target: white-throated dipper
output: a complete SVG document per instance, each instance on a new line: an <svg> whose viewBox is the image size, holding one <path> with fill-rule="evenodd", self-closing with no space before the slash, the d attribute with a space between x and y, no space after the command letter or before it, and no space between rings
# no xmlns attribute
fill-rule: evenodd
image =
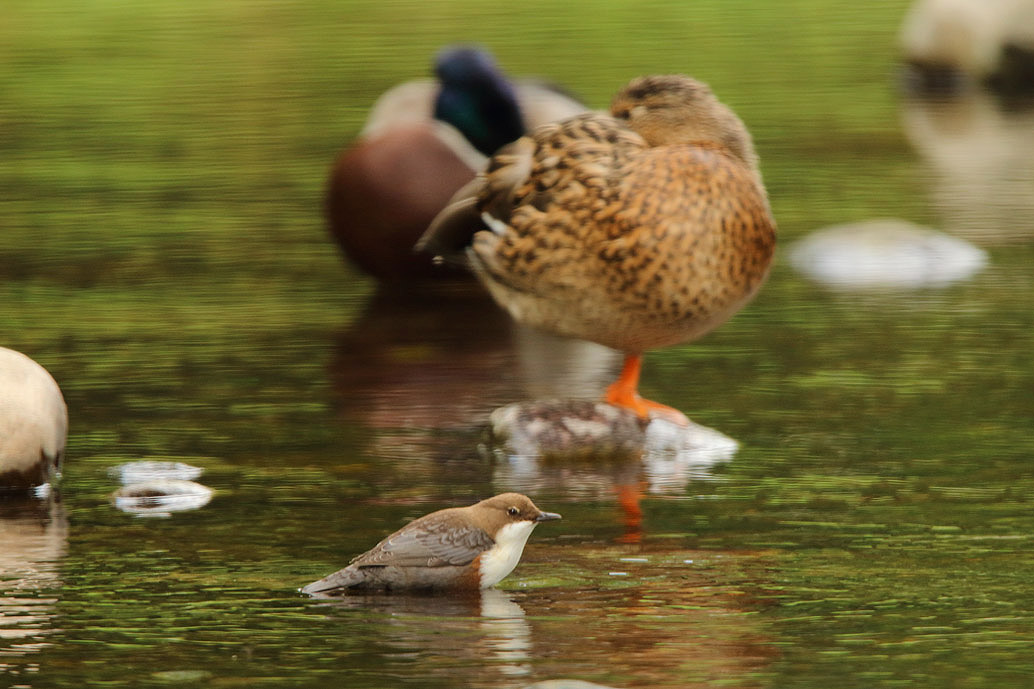
<svg viewBox="0 0 1034 689"><path fill-rule="evenodd" d="M370 550L354 558L348 566L300 589L304 593L320 597L342 595L352 591L389 590L475 590L491 587L507 576L517 565L529 536L539 522L560 519L560 515L542 511L526 496L515 493L504 493L466 507L443 509L416 519L383 540Z"/></svg>

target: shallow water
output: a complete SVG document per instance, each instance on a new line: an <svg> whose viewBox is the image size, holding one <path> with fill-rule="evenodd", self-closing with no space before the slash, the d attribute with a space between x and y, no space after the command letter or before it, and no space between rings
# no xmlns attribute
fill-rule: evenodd
<svg viewBox="0 0 1034 689"><path fill-rule="evenodd" d="M324 686L518 687L560 677L618 687L1027 687L1033 648L1034 343L1034 155L1032 111L982 96L946 104L914 102L896 92L894 35L907 2L834 8L818 2L762 3L536 4L488 9L473 3L172 3L103 7L68 0L56 3L8 2L0 12L3 122L0 132L0 343L30 354L52 372L66 394L71 420L68 460L56 501L0 507L0 686ZM484 430L491 410L525 398L598 395L619 362L591 345L551 342L513 325L475 289L440 288L400 294L381 289L346 266L322 228L320 197L326 169L380 90L422 73L437 46L471 36L471 25L511 73L547 74L599 107L628 76L647 71L688 71L710 82L754 131L781 236L780 259L759 298L729 323L697 343L648 354L643 391L740 443L732 458L649 468L626 462L513 462L486 449ZM329 606L296 594L414 516L518 486L565 519L537 528L515 573L482 599L363 597ZM784 258L791 243L828 225L899 217L965 238L988 253L987 266L970 278L933 290L830 290L796 272ZM202 508L145 518L120 512L109 498L122 484L110 469L137 460L180 462L205 469L195 480L215 492ZM646 479L642 542L628 543L615 491Z"/></svg>

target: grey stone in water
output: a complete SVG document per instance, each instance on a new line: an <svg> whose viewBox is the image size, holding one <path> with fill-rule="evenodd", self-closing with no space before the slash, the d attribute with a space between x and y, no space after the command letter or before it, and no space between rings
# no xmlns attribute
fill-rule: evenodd
<svg viewBox="0 0 1034 689"><path fill-rule="evenodd" d="M901 220L873 220L865 222L835 226L811 234L792 246L789 255L791 264L798 270L814 280L833 287L848 289L912 289L944 286L972 276L986 265L986 255L984 251L960 239Z"/></svg>
<svg viewBox="0 0 1034 689"><path fill-rule="evenodd" d="M618 474L628 481L641 470L652 494L682 490L690 480L706 477L715 464L730 460L739 448L736 441L713 429L691 422L683 426L658 418L647 423L628 410L599 401L555 399L517 403L494 410L490 418L491 445L507 459L496 468L495 480L508 489L531 491L572 480L580 490L609 489Z"/></svg>
<svg viewBox="0 0 1034 689"><path fill-rule="evenodd" d="M543 400L515 403L495 410L490 417L492 441L511 455L532 456L598 457L602 455L622 457L640 454L644 447L647 422L639 418L631 411L605 403L586 400Z"/></svg>

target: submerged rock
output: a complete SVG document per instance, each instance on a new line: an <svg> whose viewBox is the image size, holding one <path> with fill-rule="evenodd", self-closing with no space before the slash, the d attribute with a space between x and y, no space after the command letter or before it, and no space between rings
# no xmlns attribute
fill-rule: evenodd
<svg viewBox="0 0 1034 689"><path fill-rule="evenodd" d="M540 400L512 404L495 410L490 417L492 443L505 449L508 454L543 456L589 457L612 456L619 457L637 455L642 452L645 443L647 422L628 410L605 403L586 400Z"/></svg>
<svg viewBox="0 0 1034 689"><path fill-rule="evenodd" d="M943 286L968 278L983 268L987 260L985 251L963 240L901 220L874 220L835 226L815 232L794 244L789 251L789 260L796 269L814 280L833 287L848 289L912 289Z"/></svg>
<svg viewBox="0 0 1034 689"><path fill-rule="evenodd" d="M490 417L490 445L495 454L504 459L496 469L494 481L508 489L531 491L564 485L583 493L603 494L612 491L615 485L634 485L644 478L650 492L659 493L682 490L691 479L704 477L715 464L730 460L739 448L736 441L715 430L692 422L683 427L660 418L645 422L629 410L598 401L557 399L517 403L495 410Z"/></svg>

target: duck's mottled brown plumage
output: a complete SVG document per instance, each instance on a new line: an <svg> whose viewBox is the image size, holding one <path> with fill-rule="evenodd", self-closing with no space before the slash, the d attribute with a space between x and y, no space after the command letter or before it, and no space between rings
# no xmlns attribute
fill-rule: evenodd
<svg viewBox="0 0 1034 689"><path fill-rule="evenodd" d="M726 321L754 295L765 278L774 253L775 228L750 135L738 117L716 99L707 86L686 76L640 77L615 96L610 115L588 113L539 128L495 154L486 172L462 190L432 225L422 244L434 252L447 253L463 244L466 233L477 230L466 254L473 268L497 300L518 320L562 334L595 341L632 354L693 339Z"/></svg>

